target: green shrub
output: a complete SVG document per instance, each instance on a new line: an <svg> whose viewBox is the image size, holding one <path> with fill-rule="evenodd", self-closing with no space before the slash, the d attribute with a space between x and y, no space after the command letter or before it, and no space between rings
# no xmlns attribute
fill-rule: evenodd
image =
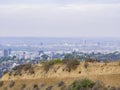
<svg viewBox="0 0 120 90"><path fill-rule="evenodd" d="M74 81L71 85L71 90L82 90L80 89L85 90L89 88L92 88L94 84L94 82L90 80L85 78L85 79Z"/></svg>
<svg viewBox="0 0 120 90"><path fill-rule="evenodd" d="M45 71L48 72L51 67L55 64L59 64L63 62L62 61L58 59L54 60L53 60L42 62L41 63Z"/></svg>
<svg viewBox="0 0 120 90"><path fill-rule="evenodd" d="M49 70L54 64L54 63L50 61L45 61L47 62L42 62L42 65L44 69L46 72L46 74Z"/></svg>
<svg viewBox="0 0 120 90"><path fill-rule="evenodd" d="M54 65L54 64L58 64L62 63L62 60L58 59L54 59L56 60L44 61L40 63L43 65L47 63Z"/></svg>
<svg viewBox="0 0 120 90"><path fill-rule="evenodd" d="M55 64L61 64L62 62L63 61L59 59L56 59L51 61L52 62Z"/></svg>
<svg viewBox="0 0 120 90"><path fill-rule="evenodd" d="M62 60L56 59L58 60L54 60L42 62L41 63L45 71L48 72L51 67L55 64L65 64L66 66L66 70L70 72L72 70L73 68L73 70L77 68L77 67L80 63L80 61L76 59L66 59Z"/></svg>
<svg viewBox="0 0 120 90"><path fill-rule="evenodd" d="M69 73L72 69L75 70L80 63L81 62L76 59L72 59L74 60L68 60L64 63L66 63L66 68L68 69Z"/></svg>

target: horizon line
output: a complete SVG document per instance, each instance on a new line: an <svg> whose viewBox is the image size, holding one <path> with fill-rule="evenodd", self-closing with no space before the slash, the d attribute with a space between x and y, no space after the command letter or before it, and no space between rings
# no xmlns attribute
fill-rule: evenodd
<svg viewBox="0 0 120 90"><path fill-rule="evenodd" d="M120 38L120 37L73 37L75 36L71 37L72 36L64 37L57 37L45 36L0 36L0 38Z"/></svg>

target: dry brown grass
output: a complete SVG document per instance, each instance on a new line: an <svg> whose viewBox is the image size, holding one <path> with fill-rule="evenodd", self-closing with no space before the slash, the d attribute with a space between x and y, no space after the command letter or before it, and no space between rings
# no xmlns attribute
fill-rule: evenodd
<svg viewBox="0 0 120 90"><path fill-rule="evenodd" d="M66 67L66 66L62 64L63 65L54 65L53 68L51 68L47 74L45 73L41 65L35 65L33 68L35 72L32 75L25 72L23 73L22 71L22 76L9 76L9 74L3 75L5 76L1 79L4 80L4 85L0 87L0 90L4 90L4 88L8 87L8 90L20 90L23 84L27 85L26 86L25 88L27 89L29 88L33 88L35 84L39 86L37 87L41 87L42 84L44 84L42 88L45 88L42 90L45 90L48 86L52 86L56 85L59 81L63 81L65 83L65 87L67 87L67 85L71 84L74 80L84 78L88 78L94 81L99 80L101 80L106 85L116 86L120 86L120 67L119 62L111 62L106 65L105 65L104 61L103 63L96 62L94 63L86 62L90 65L86 68L88 69L84 68L84 63L80 63L76 69L71 71L72 72L63 71L62 69ZM7 80L11 79L9 80L15 80L15 85L11 88L9 88L9 83L11 82ZM59 90L58 87L52 87L57 89L54 90ZM53 71L56 70L56 72ZM64 89L64 84L63 87ZM78 73L79 72L81 73ZM5 81L6 80L8 81Z"/></svg>

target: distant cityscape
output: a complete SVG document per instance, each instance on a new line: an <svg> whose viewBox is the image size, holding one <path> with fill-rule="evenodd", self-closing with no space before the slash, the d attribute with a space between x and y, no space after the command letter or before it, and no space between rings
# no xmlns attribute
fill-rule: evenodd
<svg viewBox="0 0 120 90"><path fill-rule="evenodd" d="M120 39L114 38L31 38L24 38L16 37L18 38L13 37L7 38L2 38L1 36L0 41L0 76L2 76L3 72L10 70L17 65L28 63L37 64L35 63L40 63L41 61L48 60L61 59L61 60L65 58L75 58L83 61L89 58L97 59L102 61L107 60L113 61L118 60L120 59Z"/></svg>

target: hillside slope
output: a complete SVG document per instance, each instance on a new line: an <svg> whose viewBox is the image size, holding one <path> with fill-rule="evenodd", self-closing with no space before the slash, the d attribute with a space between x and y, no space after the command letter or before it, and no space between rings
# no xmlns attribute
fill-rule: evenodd
<svg viewBox="0 0 120 90"><path fill-rule="evenodd" d="M97 63L99 62L93 63L88 63L87 67L84 66L85 63L83 62L77 67L78 68L69 72L66 68L65 65L61 64L59 64L52 66L48 72L46 72L43 68L41 64L34 65L30 66L33 67L29 69L29 72L28 70L24 70L24 69L18 72L19 71L14 71L10 73L5 74L5 75L0 79L4 81L13 80L34 80L39 79L43 80L52 79L52 78L57 80L63 80L67 82L65 83L69 83L74 80L72 79L84 78L88 78L94 81L99 80L103 81L106 85L109 85L120 86L120 66L119 62L103 63Z"/></svg>

